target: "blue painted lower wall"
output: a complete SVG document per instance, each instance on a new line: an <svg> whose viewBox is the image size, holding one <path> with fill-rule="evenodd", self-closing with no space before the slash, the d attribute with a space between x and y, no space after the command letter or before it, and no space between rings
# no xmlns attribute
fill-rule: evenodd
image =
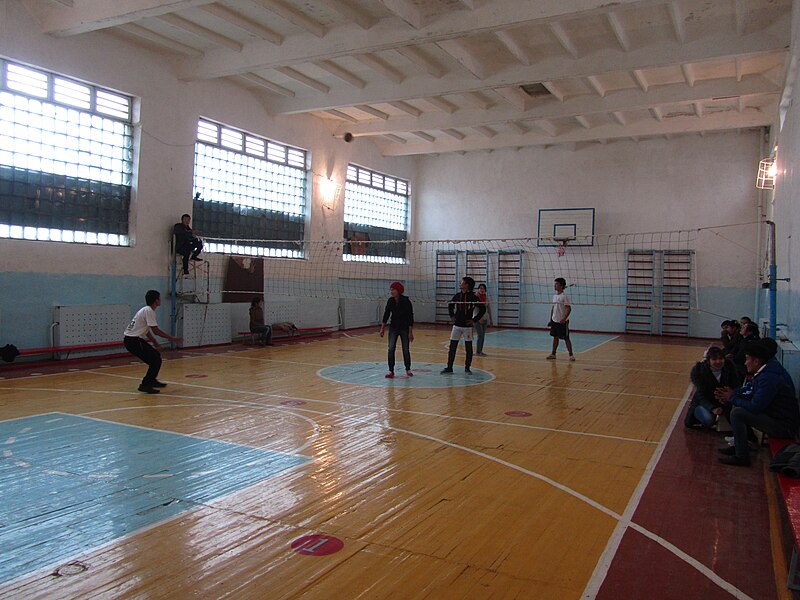
<svg viewBox="0 0 800 600"><path fill-rule="evenodd" d="M162 291L162 305L158 312L159 325L168 332L170 307L168 277L140 277L109 275L67 275L32 273L0 273L0 346L11 343L21 348L48 347L54 305L129 304L133 313L144 304L144 294L149 288ZM753 288L701 288L697 294L699 309L690 312L690 336L695 337L717 337L721 320L747 315L755 318L768 316L766 298L758 299L761 292ZM624 295L619 289L583 287L568 290L575 304L570 324L574 330L621 332L625 329ZM552 290L539 284L524 286L521 325L532 328L545 327L549 318ZM340 289L343 297L388 297L388 281L348 279L325 285L327 291ZM789 303L794 300L796 307L799 299L784 292L779 295L779 320L783 322L797 315L797 311L792 312ZM316 297L319 289L313 289L314 281L307 280L289 285L284 289L302 290L298 296ZM433 321L433 303L429 298L427 302L419 301L418 321ZM407 294L415 301L415 289L434 290L433 282L419 282L408 281ZM787 330L800 331L800 323L788 323ZM267 294L276 283L267 281ZM613 304L609 306L594 305L590 302ZM756 311L757 303L761 306L761 316ZM126 324L120 323L120 337Z"/></svg>
<svg viewBox="0 0 800 600"><path fill-rule="evenodd" d="M11 343L21 349L26 348L46 347L50 345L50 329L53 322L53 307L63 305L114 304L130 304L132 313L144 306L146 290L155 289L162 293L162 305L157 312L159 324L164 331L169 331L169 301L168 282L166 277L142 277L103 275L63 275L15 272L11 273L0 273L0 346ZM120 340L128 323L121 323Z"/></svg>

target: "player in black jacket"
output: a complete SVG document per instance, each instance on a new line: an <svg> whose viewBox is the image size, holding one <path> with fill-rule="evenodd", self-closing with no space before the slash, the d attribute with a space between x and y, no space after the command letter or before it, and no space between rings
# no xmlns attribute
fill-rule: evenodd
<svg viewBox="0 0 800 600"><path fill-rule="evenodd" d="M390 284L390 292L391 296L387 302L380 328L380 337L384 336L385 329L391 318L389 326L388 355L388 362L389 370L385 377L390 379L394 377L396 343L399 336L401 341L404 363L407 376L412 377L409 343L414 341L413 326L414 320L412 303L408 297L403 295L404 287L401 282L396 281Z"/></svg>
<svg viewBox="0 0 800 600"><path fill-rule="evenodd" d="M463 335L465 342L466 359L465 364L465 374L471 374L470 368L473 355L472 340L473 322L482 318L486 310L485 304L480 301L474 292L475 282L471 277L463 277L460 284L460 292L453 296L448 305L450 320L453 325L450 338L447 367L442 370L440 374L452 374L455 357L459 341Z"/></svg>

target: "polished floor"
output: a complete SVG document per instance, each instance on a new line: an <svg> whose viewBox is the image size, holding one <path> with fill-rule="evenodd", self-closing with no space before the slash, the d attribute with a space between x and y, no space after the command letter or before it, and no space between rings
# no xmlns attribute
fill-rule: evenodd
<svg viewBox="0 0 800 600"><path fill-rule="evenodd" d="M89 363L0 369L0 598L151 598L386 599L759 598L789 597L780 579L785 557L776 552L780 523L770 513L770 480L761 457L750 470L716 464L717 435L682 428L690 367L702 353L702 342L575 334L576 362L569 362L563 348L554 362L545 360L549 339L541 332L492 332L487 338L486 357L475 357L471 376L463 372L464 350L459 348L453 375L443 375L448 330L418 328L412 350L414 377L405 376L399 347L397 378L385 379L386 339L368 331L266 347L237 346L166 353L160 379L169 384L158 396L135 391L145 368L128 355Z"/></svg>

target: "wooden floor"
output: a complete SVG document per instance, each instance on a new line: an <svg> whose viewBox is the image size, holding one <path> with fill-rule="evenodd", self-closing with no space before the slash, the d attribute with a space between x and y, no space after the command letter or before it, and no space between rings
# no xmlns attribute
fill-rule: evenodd
<svg viewBox="0 0 800 600"><path fill-rule="evenodd" d="M129 356L78 370L22 377L0 370L0 441L3 451L0 475L0 542L4 548L0 598L239 598L300 599L578 598L598 595L624 532L631 526L645 536L661 537L631 520L675 425L681 428L690 367L702 354L701 342L661 344L649 339L616 338L577 354L577 362L545 360L546 351L488 346L489 357L475 357L476 385L463 375L463 348L459 349L453 381L438 373L446 358L447 330L422 328L412 346L416 378L384 380L386 342L373 331L277 346L185 351L167 355L159 379L170 384L157 397L135 391L145 368ZM729 581L719 581L666 544L668 554L724 595L748 597ZM363 384L335 381L343 366L364 363ZM651 598L670 597L656 589Z"/></svg>

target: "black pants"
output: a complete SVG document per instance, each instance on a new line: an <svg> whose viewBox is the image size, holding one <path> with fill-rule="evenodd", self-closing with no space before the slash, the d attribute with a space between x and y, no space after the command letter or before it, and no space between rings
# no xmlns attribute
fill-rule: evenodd
<svg viewBox="0 0 800 600"><path fill-rule="evenodd" d="M124 346L129 352L144 362L148 365L148 370L142 382L142 386L150 386L157 381L157 376L160 370L162 362L161 354L145 340L138 337L128 336L124 336Z"/></svg>
<svg viewBox="0 0 800 600"><path fill-rule="evenodd" d="M188 264L189 258L198 258L199 253L203 250L203 244L201 240L197 238L193 238L189 241L181 244L176 247L176 252L182 256L183 260L183 268L185 273L188 272Z"/></svg>

